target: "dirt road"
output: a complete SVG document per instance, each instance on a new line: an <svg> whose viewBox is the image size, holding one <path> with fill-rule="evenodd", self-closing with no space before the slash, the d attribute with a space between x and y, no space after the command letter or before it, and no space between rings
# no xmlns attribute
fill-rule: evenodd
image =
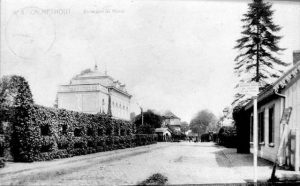
<svg viewBox="0 0 300 186"><path fill-rule="evenodd" d="M160 173L168 177L168 184L175 184L212 183L242 183L252 175L249 171L250 164L247 170L242 165L237 167L233 166L232 161L225 153L224 148L216 146L212 143L197 143L181 142L179 143L159 143L154 145L99 153L65 159L56 160L45 162L23 163L10 163L4 168L0 170L0 185L101 185L133 185L147 178L154 173ZM270 170L270 166L266 164L265 166L260 166L260 169Z"/></svg>

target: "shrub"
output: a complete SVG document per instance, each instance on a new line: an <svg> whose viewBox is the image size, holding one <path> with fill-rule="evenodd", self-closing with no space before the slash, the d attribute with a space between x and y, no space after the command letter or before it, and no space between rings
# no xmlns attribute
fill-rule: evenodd
<svg viewBox="0 0 300 186"><path fill-rule="evenodd" d="M155 173L157 174L154 174L145 180L138 184L139 185L165 185L167 183L168 179L167 177L159 173Z"/></svg>
<svg viewBox="0 0 300 186"><path fill-rule="evenodd" d="M0 168L6 167L5 166L5 158L0 158Z"/></svg>
<svg viewBox="0 0 300 186"><path fill-rule="evenodd" d="M237 138L236 129L235 127L227 126L225 127L221 127L221 130L220 128L218 136L219 140L219 144L224 146L227 147L236 147L237 142Z"/></svg>
<svg viewBox="0 0 300 186"><path fill-rule="evenodd" d="M237 152L240 153L250 153L250 119L251 111L246 111L244 107L242 106L236 106L233 110L233 118L235 122L237 134L238 143L237 144Z"/></svg>
<svg viewBox="0 0 300 186"><path fill-rule="evenodd" d="M205 133L201 135L201 142L209 142L210 140L210 133Z"/></svg>

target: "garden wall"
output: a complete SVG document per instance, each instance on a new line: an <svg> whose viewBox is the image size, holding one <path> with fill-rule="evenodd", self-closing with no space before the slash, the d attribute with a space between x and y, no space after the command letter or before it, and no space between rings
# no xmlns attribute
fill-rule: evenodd
<svg viewBox="0 0 300 186"><path fill-rule="evenodd" d="M0 128L3 128L4 123L9 126L11 136L7 140L3 139L2 143L6 145L1 147L3 152L9 146L14 161L23 161L27 162L34 161L68 157L110 150L126 148L150 144L156 142L156 136L152 135L135 135L135 126L130 122L122 120L114 119L106 115L100 114L90 114L45 107L34 104L29 86L25 79L19 76L9 76L2 79L0 83ZM3 133L8 134L4 131Z"/></svg>

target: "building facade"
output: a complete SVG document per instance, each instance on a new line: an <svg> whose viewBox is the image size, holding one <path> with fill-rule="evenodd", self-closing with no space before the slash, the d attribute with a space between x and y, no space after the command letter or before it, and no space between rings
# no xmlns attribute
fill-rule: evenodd
<svg viewBox="0 0 300 186"><path fill-rule="evenodd" d="M125 85L115 80L105 72L105 73L100 72L96 65L94 70L87 69L83 71L79 74L72 78L69 84L65 85L60 85L57 94L57 107L66 109L76 111L94 114L101 113L108 114L115 118L129 120L130 118L130 101L132 96L127 92Z"/></svg>
<svg viewBox="0 0 300 186"><path fill-rule="evenodd" d="M299 134L300 130L300 51L294 51L294 66L289 70L274 83L258 95L258 156L267 159L271 161L275 161L282 136L283 131L285 126L280 123L284 109L291 107L292 109L288 125L288 137L287 144L284 148L279 158L279 162L299 170L300 166L300 138ZM246 105L245 109L250 113L249 117L250 125L250 133L251 153L253 150L253 103L251 102Z"/></svg>
<svg viewBox="0 0 300 186"><path fill-rule="evenodd" d="M176 131L181 132L181 128L180 130L181 124L181 119L174 114L170 111L167 111L163 114L162 115L163 120L162 125L164 127L168 126L171 127Z"/></svg>

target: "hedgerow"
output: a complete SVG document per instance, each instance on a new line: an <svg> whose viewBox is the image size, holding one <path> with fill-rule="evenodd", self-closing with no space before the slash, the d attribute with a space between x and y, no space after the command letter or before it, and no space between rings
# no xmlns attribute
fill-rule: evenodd
<svg viewBox="0 0 300 186"><path fill-rule="evenodd" d="M1 114L0 123L6 122L10 123L11 128L11 139L5 142L11 146L11 153L15 161L19 161L28 162L42 160L49 160L57 158L64 158L73 156L117 149L121 149L154 143L156 142L156 137L152 135L134 135L135 127L131 122L112 118L103 114L91 114L83 113L62 109L50 108L34 104L29 86L27 82L23 77L14 76L5 77L1 80L0 89L0 101L1 105L0 110Z"/></svg>
<svg viewBox="0 0 300 186"><path fill-rule="evenodd" d="M231 148L236 147L237 142L237 138L236 127L232 126L223 126L219 131L218 136L219 140L219 144L224 146L227 147Z"/></svg>

